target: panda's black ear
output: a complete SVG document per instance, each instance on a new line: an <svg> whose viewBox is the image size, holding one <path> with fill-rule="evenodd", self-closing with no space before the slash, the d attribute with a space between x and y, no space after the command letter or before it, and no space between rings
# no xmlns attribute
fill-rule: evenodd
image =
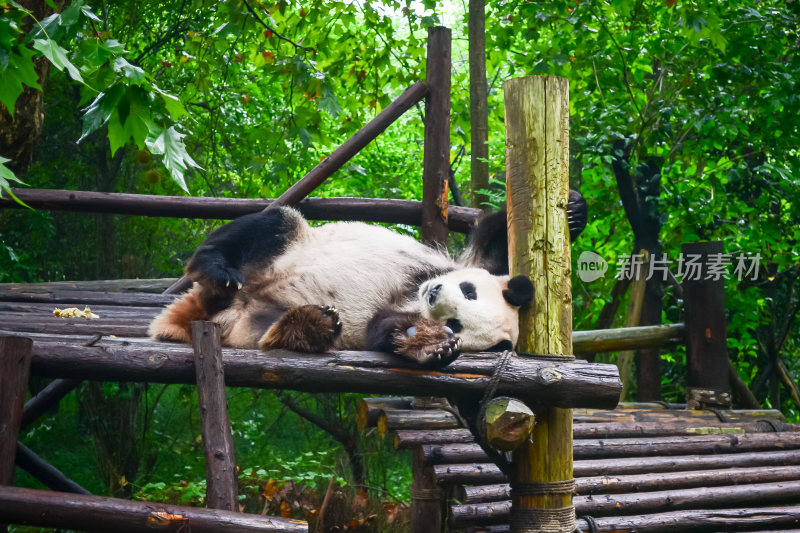
<svg viewBox="0 0 800 533"><path fill-rule="evenodd" d="M534 287L532 281L527 276L519 275L512 278L508 281L507 286L502 292L504 298L510 305L518 307L530 302L533 298L534 292Z"/></svg>

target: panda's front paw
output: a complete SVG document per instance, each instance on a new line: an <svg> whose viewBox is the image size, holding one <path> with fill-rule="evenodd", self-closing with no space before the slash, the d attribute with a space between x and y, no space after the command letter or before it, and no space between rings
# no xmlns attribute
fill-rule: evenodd
<svg viewBox="0 0 800 533"><path fill-rule="evenodd" d="M396 332L394 336L395 352L399 355L409 358L425 368L443 368L460 356L461 339L455 336L450 328L432 320L420 319L404 332Z"/></svg>
<svg viewBox="0 0 800 533"><path fill-rule="evenodd" d="M325 352L333 348L342 330L342 323L337 310L329 306L306 305L291 308L263 335L258 344L262 350L277 349L284 349L312 353L320 353Z"/></svg>

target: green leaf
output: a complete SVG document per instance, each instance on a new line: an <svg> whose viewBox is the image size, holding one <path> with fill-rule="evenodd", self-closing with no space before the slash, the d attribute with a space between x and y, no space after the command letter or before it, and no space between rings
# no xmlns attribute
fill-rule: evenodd
<svg viewBox="0 0 800 533"><path fill-rule="evenodd" d="M41 90L38 80L38 75L35 70L32 58L35 52L24 47L16 47L8 56L8 64L0 76L0 103L5 105L13 120L16 100L23 91L23 84L36 89Z"/></svg>
<svg viewBox="0 0 800 533"><path fill-rule="evenodd" d="M89 6L82 6L81 8L81 12L87 17L96 22L102 22L102 20L93 12Z"/></svg>
<svg viewBox="0 0 800 533"><path fill-rule="evenodd" d="M152 153L156 155L163 155L163 162L173 179L184 191L189 192L185 182L184 175L185 171L189 168L200 168L187 152L182 139L185 135L177 132L174 127L170 127L156 136L151 133L146 142L147 146Z"/></svg>
<svg viewBox="0 0 800 533"><path fill-rule="evenodd" d="M11 160L0 156L0 197L3 190L6 192L18 203L30 209L30 207L18 198L11 189L10 182L13 181L17 183L25 185L25 183L16 177L10 169L4 165Z"/></svg>
<svg viewBox="0 0 800 533"><path fill-rule="evenodd" d="M172 120L177 120L188 113L178 98L168 93L153 85L153 89L161 95L166 108L169 113Z"/></svg>
<svg viewBox="0 0 800 533"><path fill-rule="evenodd" d="M109 120L125 90L124 86L118 85L114 85L105 93L100 93L87 108L82 118L82 134L78 141L79 143L89 135L101 127L105 122Z"/></svg>
<svg viewBox="0 0 800 533"><path fill-rule="evenodd" d="M318 104L321 109L325 110L330 114L332 118L336 118L342 110L333 91L329 86L325 85L322 90L322 95L319 100Z"/></svg>
<svg viewBox="0 0 800 533"><path fill-rule="evenodd" d="M114 61L113 67L115 72L122 72L124 76L134 84L138 84L145 78L145 73L143 69L130 63L122 57L117 57Z"/></svg>
<svg viewBox="0 0 800 533"><path fill-rule="evenodd" d="M83 4L83 0L76 0L61 13L60 26L70 26L76 23L78 19Z"/></svg>
<svg viewBox="0 0 800 533"><path fill-rule="evenodd" d="M84 82L78 70L68 59L66 50L51 39L35 39L33 47L38 50L50 60L52 64L60 70L66 69L75 81Z"/></svg>

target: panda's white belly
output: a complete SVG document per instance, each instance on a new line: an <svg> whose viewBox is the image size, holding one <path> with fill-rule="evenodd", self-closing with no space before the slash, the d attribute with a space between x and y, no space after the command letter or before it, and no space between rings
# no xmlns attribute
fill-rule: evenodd
<svg viewBox="0 0 800 533"><path fill-rule="evenodd" d="M353 222L341 222L310 228L303 238L293 243L273 263L267 274L272 279L270 296L287 307L309 304L329 305L338 309L343 326L341 339L344 348L353 349L364 348L366 325L376 312L390 304L400 306L405 303L407 310L420 311L414 294L408 295L409 279L416 273L454 268L455 264L446 254L432 249L407 236L401 235L382 227ZM410 301L404 302L404 296L413 296Z"/></svg>

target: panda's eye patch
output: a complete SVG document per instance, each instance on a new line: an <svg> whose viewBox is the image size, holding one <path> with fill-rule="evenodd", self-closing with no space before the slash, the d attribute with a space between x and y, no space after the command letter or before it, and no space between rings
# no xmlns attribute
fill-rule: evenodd
<svg viewBox="0 0 800 533"><path fill-rule="evenodd" d="M451 318L446 320L446 326L450 328L454 333L458 333L462 331L463 330L463 326L459 320L454 318Z"/></svg>
<svg viewBox="0 0 800 533"><path fill-rule="evenodd" d="M467 300L477 300L477 294L475 286L469 282L460 282L459 286L464 296Z"/></svg>

